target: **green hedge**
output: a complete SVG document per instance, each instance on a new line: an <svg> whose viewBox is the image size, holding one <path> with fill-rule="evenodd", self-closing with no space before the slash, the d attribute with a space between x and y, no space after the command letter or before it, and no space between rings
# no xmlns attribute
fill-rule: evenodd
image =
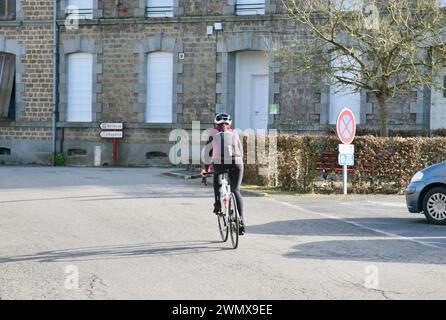
<svg viewBox="0 0 446 320"><path fill-rule="evenodd" d="M371 136L363 136L355 138L355 165L349 173L349 189L355 193L402 193L413 175L419 170L429 165L446 160L446 138L442 137L392 138L383 138ZM244 183L264 186L277 187L283 190L300 192L337 193L341 192L342 172L330 169L324 174L317 167L318 160L323 152L338 153L339 140L332 136L302 136L287 134L279 134L277 144L277 151L278 171L276 175L262 176L258 174L260 165L245 165ZM245 140L245 163L247 149Z"/></svg>

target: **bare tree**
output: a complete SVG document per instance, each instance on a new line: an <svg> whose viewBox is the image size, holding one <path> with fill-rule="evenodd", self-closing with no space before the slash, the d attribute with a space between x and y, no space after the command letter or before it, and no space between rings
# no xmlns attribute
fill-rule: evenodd
<svg viewBox="0 0 446 320"><path fill-rule="evenodd" d="M375 96L379 106L380 130L381 136L388 136L389 99L398 94L405 93L424 86L437 89L445 89L435 79L437 71L446 64L445 28L446 24L446 8L440 6L440 0L388 0L384 1L364 0L283 0L289 18L294 20L306 30L305 36L297 35L293 40L291 45L273 46L272 53L274 59L282 63L290 71L310 71L319 75L331 85L335 85L343 90L357 91L366 90Z"/></svg>

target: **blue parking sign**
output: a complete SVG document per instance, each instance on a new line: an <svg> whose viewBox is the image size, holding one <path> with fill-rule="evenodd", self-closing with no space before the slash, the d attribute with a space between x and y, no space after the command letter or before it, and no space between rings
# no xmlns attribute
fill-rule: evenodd
<svg viewBox="0 0 446 320"><path fill-rule="evenodd" d="M339 154L339 165L344 166L354 166L354 158L355 160L354 154Z"/></svg>

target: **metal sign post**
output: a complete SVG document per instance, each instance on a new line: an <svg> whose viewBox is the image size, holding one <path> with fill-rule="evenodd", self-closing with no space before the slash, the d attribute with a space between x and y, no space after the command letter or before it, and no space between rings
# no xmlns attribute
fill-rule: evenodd
<svg viewBox="0 0 446 320"><path fill-rule="evenodd" d="M354 140L356 133L356 119L353 112L349 108L344 108L339 114L337 120L337 124L336 126L338 135L340 139L343 144L339 146L339 165L343 165L343 191L344 195L348 195L348 166L354 166L354 145L350 144Z"/></svg>
<svg viewBox="0 0 446 320"><path fill-rule="evenodd" d="M344 195L347 195L348 193L348 169L347 165L344 165L343 168L343 191Z"/></svg>
<svg viewBox="0 0 446 320"><path fill-rule="evenodd" d="M100 127L102 131L103 130L106 130L100 132L100 137L103 138L108 139L112 139L113 149L113 165L117 167L117 153L118 147L117 149L119 139L123 139L124 135L123 134L123 130L124 128L123 123L101 123Z"/></svg>
<svg viewBox="0 0 446 320"><path fill-rule="evenodd" d="M113 141L113 156L114 166L118 165L117 164L117 147L118 139L114 138Z"/></svg>

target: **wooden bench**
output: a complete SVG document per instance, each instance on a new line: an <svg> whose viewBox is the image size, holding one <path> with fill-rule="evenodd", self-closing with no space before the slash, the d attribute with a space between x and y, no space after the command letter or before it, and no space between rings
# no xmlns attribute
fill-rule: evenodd
<svg viewBox="0 0 446 320"><path fill-rule="evenodd" d="M325 180L327 177L329 172L343 172L343 167L338 164L338 152L323 152L316 155L316 171L323 173ZM373 160L367 157L361 158L355 157L355 163L360 164L362 169L361 172L364 173L371 173L374 171L372 163L373 163ZM401 168L397 166L389 166L385 168L381 168L381 172L385 174L397 174L401 172ZM383 155L380 162L385 163L392 163L391 155ZM347 170L351 172L355 170L353 166L349 166Z"/></svg>
<svg viewBox="0 0 446 320"><path fill-rule="evenodd" d="M338 153L334 152L324 152L316 154L316 171L324 173L323 174L324 179L327 179L329 171L330 172L343 172L343 167L338 164ZM354 171L353 167L348 167L347 171Z"/></svg>

